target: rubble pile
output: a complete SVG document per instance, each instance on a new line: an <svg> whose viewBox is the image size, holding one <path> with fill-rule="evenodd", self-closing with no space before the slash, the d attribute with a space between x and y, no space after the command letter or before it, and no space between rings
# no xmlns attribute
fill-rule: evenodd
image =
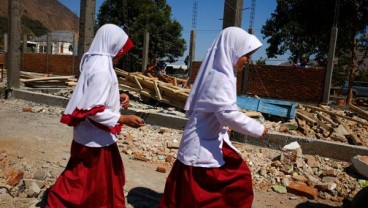
<svg viewBox="0 0 368 208"><path fill-rule="evenodd" d="M0 149L0 195L8 195L14 199L14 207L28 207L32 204L38 204L47 189L54 183L65 167L59 164L54 164L47 161L39 161L29 158L20 157L19 155L9 154L3 150Z"/></svg>
<svg viewBox="0 0 368 208"><path fill-rule="evenodd" d="M313 155L303 155L300 146L296 144L297 147L285 148L282 150L273 150L265 148L236 143L237 148L242 152L242 155L249 165L252 171L255 189L273 190L279 193L285 193L287 192L312 199L322 198L340 202L345 199L350 199L355 196L357 192L363 188L365 182L364 177L355 172L349 163L321 157ZM130 155L130 158L147 162L158 164L156 168L163 172L170 169L175 159L182 131L151 126L152 127L144 127L137 131L125 133L119 141L119 145L123 153ZM279 191L280 188L286 191ZM160 139L153 139L158 137Z"/></svg>
<svg viewBox="0 0 368 208"><path fill-rule="evenodd" d="M235 146L241 151L243 158L247 161L252 172L254 187L256 189L274 191L281 194L286 193L291 193L298 197L305 197L309 199L327 199L340 204L345 199L352 199L360 189L368 185L368 181L353 168L351 163L339 161L314 155L303 155L303 151L297 143L288 144L281 150L276 150L234 142ZM4 152L0 148L0 194L5 194L19 199L19 203L30 203L34 201L40 201L46 191L54 182L64 168L66 164L54 164L48 161L34 161ZM119 138L118 143L119 148L123 154L127 155L130 159L155 164L156 171L164 173L168 172L176 158L177 152L183 130L170 129L152 125L147 125L139 129L125 128ZM267 121L262 117L257 118L272 130L295 135L303 135L307 132L314 135L325 135L324 132L315 127L310 127L309 131L304 131L307 127L301 127L302 122L297 119L280 122ZM16 100L9 100L8 102L15 102L22 107L24 113L42 113L60 115L64 109L57 107ZM177 111L171 107L152 106L140 103L133 98L131 102L131 107L144 109L149 111L162 112L184 116L183 112ZM330 124L325 124L337 131L342 123L358 134L360 131L365 139L367 125L358 124L354 121L346 119L334 127ZM342 111L337 113L359 120L355 114ZM330 132L328 136L318 137L322 139L337 141L330 136L334 133ZM317 112L306 109L317 118L322 119ZM326 119L329 114L322 114ZM333 122L335 118L331 116L330 118Z"/></svg>
<svg viewBox="0 0 368 208"><path fill-rule="evenodd" d="M241 150L253 173L253 182L256 189L272 190L281 194L286 193L292 193L298 196L302 196L311 199L321 198L338 202L342 202L345 199L350 199L354 197L358 191L367 185L364 177L355 172L350 163L335 160L314 155L302 155L302 148L295 142L285 146L281 151L272 150L265 148L256 148L245 145L235 145Z"/></svg>
<svg viewBox="0 0 368 208"><path fill-rule="evenodd" d="M344 109L335 109L329 106L324 106L318 107L298 104L297 113L297 117L288 121L282 122L274 122L266 120L262 123L270 129L282 133L318 139L355 145L368 146L368 121L360 116L358 113Z"/></svg>
<svg viewBox="0 0 368 208"><path fill-rule="evenodd" d="M298 104L296 111L296 118L294 119L277 118L272 120L266 119L267 115L263 115L258 112L249 112L245 110L244 111L247 115L254 114L254 118L258 120L266 126L272 131L280 132L281 133L323 140L363 146L368 146L368 121L366 116L347 108L343 108L340 106L335 106L333 107L325 105L318 106L313 106L305 104ZM161 107L159 102L153 109L152 104L145 104L139 93L131 91L128 91L132 99L131 105L133 109L146 110L153 112L162 111L166 109ZM72 93L72 89L63 89L58 92L51 93L52 94L69 98ZM173 107L165 107L173 114L184 117L183 111Z"/></svg>

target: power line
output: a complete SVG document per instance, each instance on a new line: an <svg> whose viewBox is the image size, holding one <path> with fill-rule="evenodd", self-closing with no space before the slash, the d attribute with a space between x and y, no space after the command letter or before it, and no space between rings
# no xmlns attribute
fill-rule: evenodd
<svg viewBox="0 0 368 208"><path fill-rule="evenodd" d="M334 27L337 27L338 16L339 12L340 0L336 0L335 5L334 15L333 24Z"/></svg>
<svg viewBox="0 0 368 208"><path fill-rule="evenodd" d="M254 22L255 14L256 0L252 0L251 7L250 17L249 26L249 32L252 34L254 34L254 28L253 30Z"/></svg>
<svg viewBox="0 0 368 208"><path fill-rule="evenodd" d="M193 2L193 7L192 22L192 28L195 29L196 29L197 14L197 1L195 0Z"/></svg>

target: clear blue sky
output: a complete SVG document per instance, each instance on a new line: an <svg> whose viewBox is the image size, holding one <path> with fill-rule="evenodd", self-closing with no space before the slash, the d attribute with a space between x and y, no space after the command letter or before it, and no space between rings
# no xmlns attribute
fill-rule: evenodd
<svg viewBox="0 0 368 208"><path fill-rule="evenodd" d="M195 60L202 60L206 51L210 46L212 42L222 29L222 20L224 5L224 0L197 0L196 39L196 49ZM193 6L193 0L166 0L168 5L170 5L172 9L172 19L176 19L183 27L182 37L186 40L188 48L183 57L179 58L178 64L182 63L185 56L188 55L190 34L192 28ZM254 26L253 26L255 35L260 39L263 44L262 48L257 51L253 56L253 60L257 60L261 57L266 58L265 50L267 46L267 42L262 38L261 29L266 20L270 18L276 7L276 0L257 0L256 5L254 21ZM76 0L58 0L63 4L79 16L80 6L80 1ZM250 9L243 10L242 24L242 28L247 30L249 27L250 13ZM281 62L287 61L287 56L281 56L276 59L267 60L267 64L277 64ZM251 0L243 0L243 8L251 8ZM100 6L103 2L103 0L96 0L96 12L98 12Z"/></svg>

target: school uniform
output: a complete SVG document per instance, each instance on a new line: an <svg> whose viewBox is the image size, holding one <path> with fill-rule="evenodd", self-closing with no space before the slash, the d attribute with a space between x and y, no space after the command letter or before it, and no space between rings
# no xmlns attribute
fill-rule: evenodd
<svg viewBox="0 0 368 208"><path fill-rule="evenodd" d="M61 122L73 127L73 141L71 147L71 154L67 166L55 183L48 192L47 203L46 207L55 208L63 207L114 208L121 208L125 207L125 201L123 188L125 181L124 166L116 143L119 134L121 130L121 126L118 122L120 115L120 97L117 78L112 63L112 58L118 54L127 52L133 45L124 31L116 25L106 24L98 30L94 39L88 52L83 55L80 66L81 73L77 85L69 102L61 118Z"/></svg>
<svg viewBox="0 0 368 208"><path fill-rule="evenodd" d="M223 207L250 208L253 200L253 193L251 173L246 163L242 158L239 151L232 144L229 138L228 129L259 138L264 133L264 126L240 112L236 104L236 79L232 68L240 57L259 48L262 44L254 36L237 27L231 27L224 30L214 42L204 58L192 89L185 106L186 115L189 119L183 133L178 153L177 158L167 179L164 192L159 205L160 208L183 207L199 208L212 207Z"/></svg>

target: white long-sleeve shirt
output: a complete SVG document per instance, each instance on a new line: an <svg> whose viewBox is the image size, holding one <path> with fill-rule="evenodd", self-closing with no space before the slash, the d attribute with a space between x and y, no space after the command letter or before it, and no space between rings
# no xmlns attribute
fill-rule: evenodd
<svg viewBox="0 0 368 208"><path fill-rule="evenodd" d="M90 119L101 125L108 127L113 127L118 124L118 122L120 115L120 101L119 90L117 80L111 77L112 75L107 71L102 71L102 70L97 73L89 78L88 83L88 87L96 89L93 93L93 96L100 98L99 102L103 103L104 111L100 112L93 116L89 116L83 121L79 125L75 126L73 132L73 136L75 141L86 146L93 147L101 147L108 146L114 143L118 140L118 135L102 129L93 124ZM84 96L89 96L88 94Z"/></svg>
<svg viewBox="0 0 368 208"><path fill-rule="evenodd" d="M232 145L227 132L228 128L229 128L235 131L255 137L260 137L264 131L264 126L255 120L245 115L239 111L223 111L215 113L208 113L196 111L192 113L184 130L178 153L178 160L187 165L199 167L219 167L223 165L224 161L222 151L223 142L225 142L232 148L239 153L239 151Z"/></svg>

